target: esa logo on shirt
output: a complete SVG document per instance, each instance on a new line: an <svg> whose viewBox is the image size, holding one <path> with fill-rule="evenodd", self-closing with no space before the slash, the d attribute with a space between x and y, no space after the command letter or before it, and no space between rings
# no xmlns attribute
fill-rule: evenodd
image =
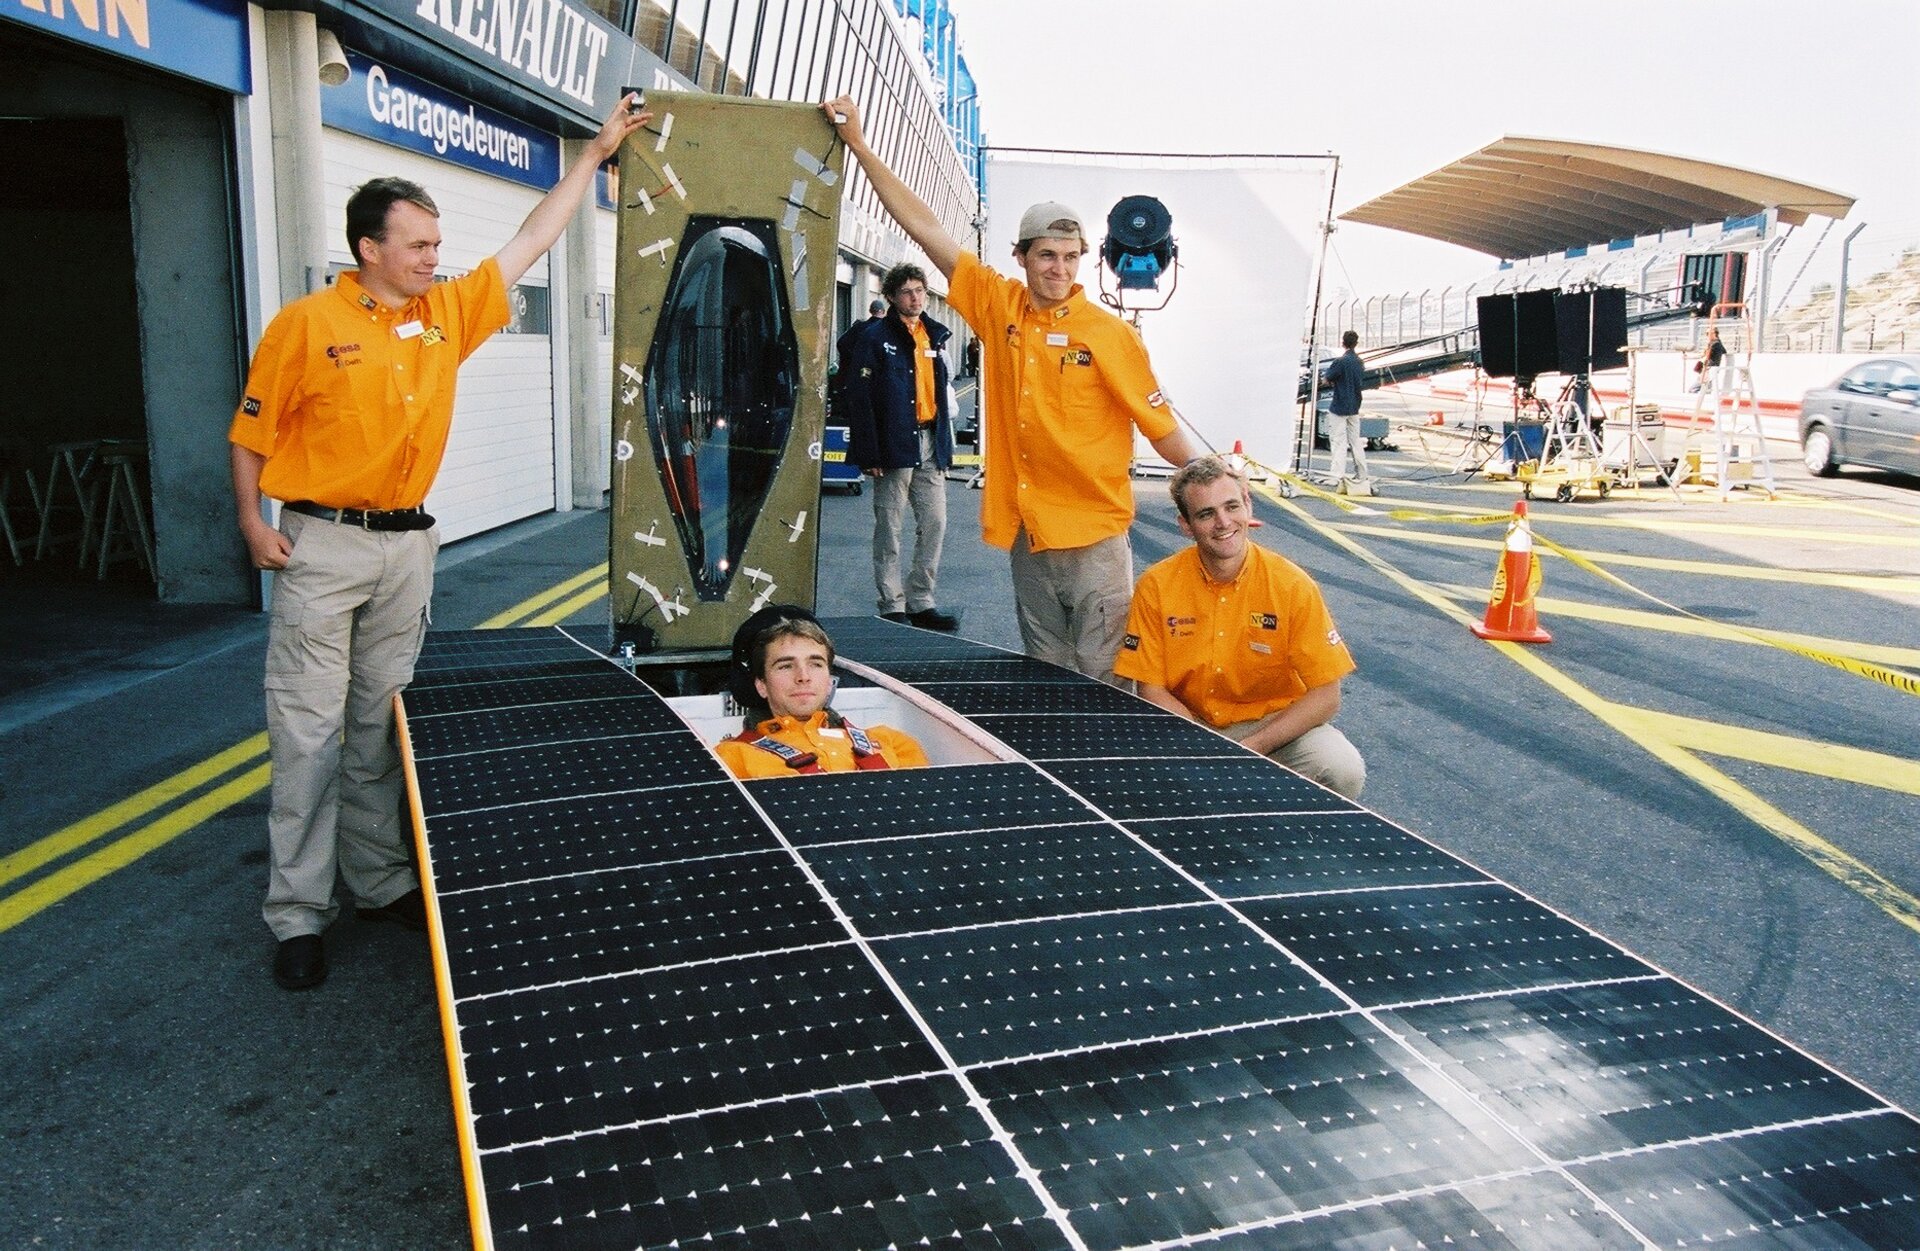
<svg viewBox="0 0 1920 1251"><path fill-rule="evenodd" d="M357 342L339 345L329 345L325 350L325 354L337 369L360 364L362 347Z"/></svg>
<svg viewBox="0 0 1920 1251"><path fill-rule="evenodd" d="M1250 615L1249 624L1251 629L1270 631L1277 630L1278 624L1277 615L1269 613L1254 613Z"/></svg>
<svg viewBox="0 0 1920 1251"><path fill-rule="evenodd" d="M1195 633L1198 618L1191 616L1180 616L1170 615L1165 618L1169 636L1176 638L1188 637Z"/></svg>

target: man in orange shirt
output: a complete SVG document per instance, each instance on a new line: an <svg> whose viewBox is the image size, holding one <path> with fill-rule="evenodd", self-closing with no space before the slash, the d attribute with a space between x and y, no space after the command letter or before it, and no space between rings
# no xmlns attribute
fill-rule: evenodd
<svg viewBox="0 0 1920 1251"><path fill-rule="evenodd" d="M861 728L850 724L826 706L833 690L832 667L834 652L830 639L816 622L802 618L782 618L754 636L749 653L755 688L770 713L739 735L716 744L715 752L737 778L755 778L837 771L923 767L929 763L921 746L907 734L884 725Z"/></svg>
<svg viewBox="0 0 1920 1251"><path fill-rule="evenodd" d="M1219 456L1205 456L1183 467L1169 483L1182 528L1195 545L1153 566L1139 579L1114 674L1135 681L1140 695L1156 705L1208 725L1350 799L1358 799L1366 779L1365 764L1357 750L1331 722L1340 705L1340 681L1356 667L1314 583L1302 569L1250 540L1251 505L1245 481Z"/></svg>
<svg viewBox="0 0 1920 1251"><path fill-rule="evenodd" d="M319 985L328 972L321 934L337 914L336 877L344 879L362 917L425 929L425 911L398 819L402 778L394 737L392 697L410 681L426 627L438 534L421 506L437 473L451 423L457 367L508 319L507 290L556 242L604 162L649 116L626 96L573 165L499 252L468 275L436 283L440 237L437 208L424 189L400 178L375 179L355 191L346 208L348 242L359 268L280 310L258 345L229 437L238 522L255 567L276 571L264 685L272 766L271 871L263 915L277 939L274 979L288 990ZM284 501L277 531L261 517L261 494Z"/></svg>
<svg viewBox="0 0 1920 1251"><path fill-rule="evenodd" d="M1127 535L1135 510L1130 473L1134 428L1171 464L1185 464L1198 450L1169 411L1138 335L1127 324L1087 299L1075 276L1088 247L1077 213L1060 203L1037 203L1024 214L1012 252L1027 281L1005 278L962 249L936 216L867 146L853 100L845 95L822 106L888 212L950 283L948 299L983 341L986 420L982 525L985 541L1010 551L1016 609L1024 647L1031 656L1106 678L1123 631L1133 571Z"/></svg>

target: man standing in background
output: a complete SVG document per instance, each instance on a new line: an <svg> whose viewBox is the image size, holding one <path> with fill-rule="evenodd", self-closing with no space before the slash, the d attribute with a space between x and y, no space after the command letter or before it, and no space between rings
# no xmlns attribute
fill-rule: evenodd
<svg viewBox="0 0 1920 1251"><path fill-rule="evenodd" d="M1343 334L1342 341L1345 352L1328 366L1324 380L1332 391L1329 426L1331 461L1330 476L1336 484L1351 484L1348 488L1352 494L1373 495L1374 491L1364 452L1364 441L1360 433L1360 419L1364 367L1356 349L1359 337L1356 331L1348 330ZM1353 478L1348 480L1347 463L1350 449L1355 469Z"/></svg>
<svg viewBox="0 0 1920 1251"><path fill-rule="evenodd" d="M874 527L872 553L879 612L882 617L927 629L954 631L959 619L937 609L937 575L946 526L945 472L952 466L953 440L945 346L951 331L923 314L929 297L923 269L904 263L887 272L882 289L893 311L856 339L842 367L843 421L849 428L849 459L873 479ZM916 525L911 575L901 578L902 534L909 506Z"/></svg>

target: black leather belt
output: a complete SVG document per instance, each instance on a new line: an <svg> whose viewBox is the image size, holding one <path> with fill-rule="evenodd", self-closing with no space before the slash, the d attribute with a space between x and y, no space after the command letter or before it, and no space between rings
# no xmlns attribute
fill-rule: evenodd
<svg viewBox="0 0 1920 1251"><path fill-rule="evenodd" d="M367 510L328 507L309 501L290 501L283 504L284 508L304 515L377 532L399 532L425 530L435 525L435 519L421 508L386 510Z"/></svg>

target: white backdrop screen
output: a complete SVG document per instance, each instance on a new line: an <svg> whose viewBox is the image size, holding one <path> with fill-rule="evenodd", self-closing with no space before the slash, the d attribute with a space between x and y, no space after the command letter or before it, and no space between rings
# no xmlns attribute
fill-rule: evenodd
<svg viewBox="0 0 1920 1251"><path fill-rule="evenodd" d="M1251 458L1275 468L1290 468L1297 412L1295 397L1321 222L1325 217L1332 160L1327 157L1168 157L1115 154L1060 154L988 152L988 217L982 260L1007 274L1021 276L1012 252L1020 216L1031 203L1062 200L1081 215L1092 251L1079 276L1091 301L1117 286L1097 261L1108 212L1121 197L1152 194L1168 208L1178 249L1178 284L1164 310L1144 312L1139 325L1160 382L1180 415L1217 451L1229 451L1237 439ZM1127 292L1128 305L1158 303L1153 292ZM1142 440L1136 454L1152 455Z"/></svg>

